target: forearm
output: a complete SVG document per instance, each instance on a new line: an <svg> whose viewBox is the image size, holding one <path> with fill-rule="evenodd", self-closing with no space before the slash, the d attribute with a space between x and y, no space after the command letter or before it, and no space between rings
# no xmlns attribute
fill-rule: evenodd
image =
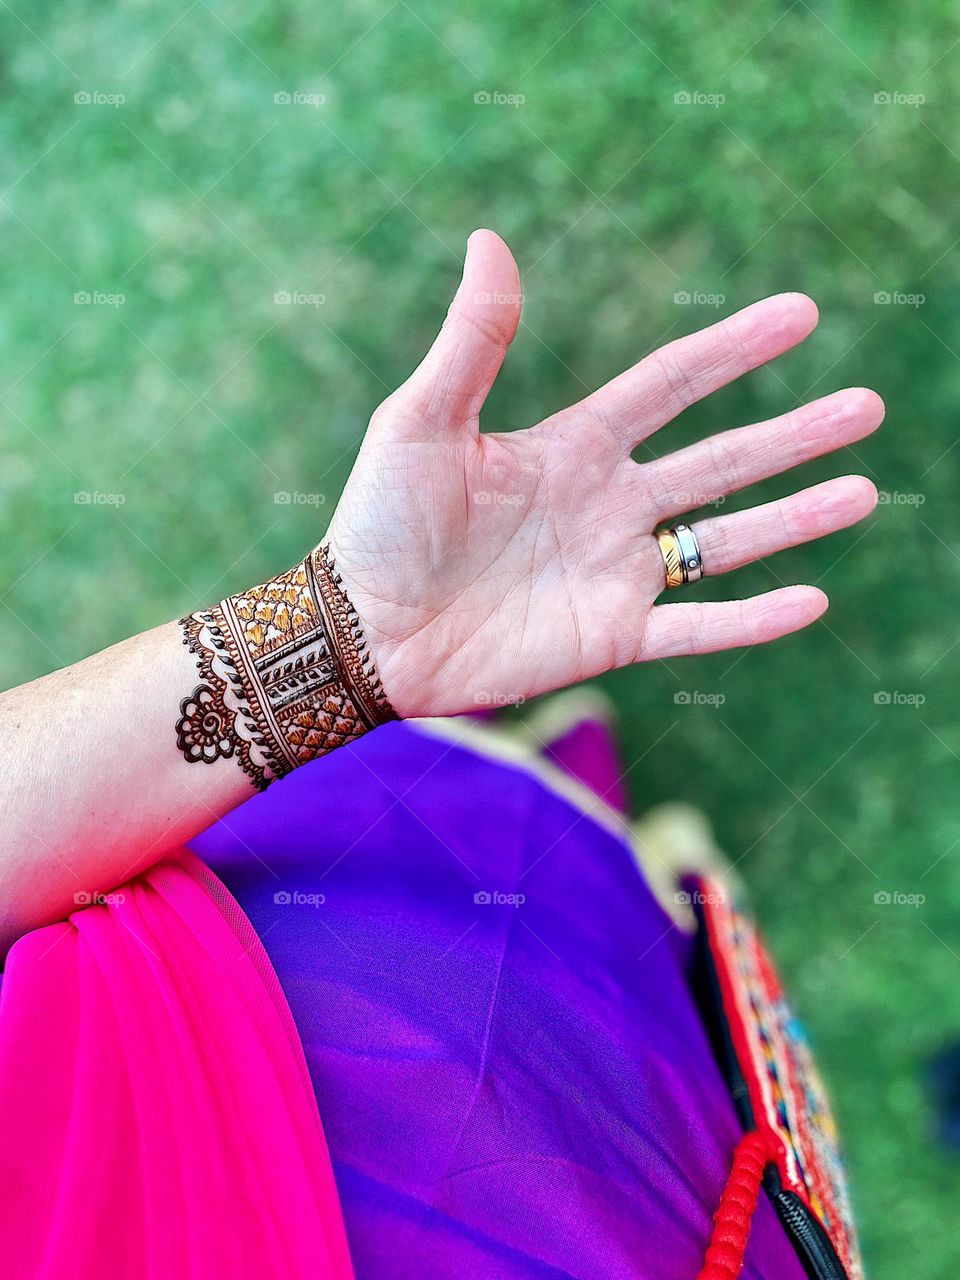
<svg viewBox="0 0 960 1280"><path fill-rule="evenodd" d="M238 768L188 769L173 730L181 697L197 682L196 659L187 651L179 623L169 623L112 647L77 664L0 695L0 716L7 742L7 768L0 803L0 942L5 947L26 928L64 916L83 895L107 891L188 839L252 793L251 783Z"/></svg>
<svg viewBox="0 0 960 1280"><path fill-rule="evenodd" d="M107 892L186 841L269 782L392 716L367 659L356 649L364 643L352 610L320 552L300 566L207 610L133 638L72 666L0 695L0 719L6 732L8 765L0 803L0 945L5 949L25 929L62 917L97 893Z"/></svg>

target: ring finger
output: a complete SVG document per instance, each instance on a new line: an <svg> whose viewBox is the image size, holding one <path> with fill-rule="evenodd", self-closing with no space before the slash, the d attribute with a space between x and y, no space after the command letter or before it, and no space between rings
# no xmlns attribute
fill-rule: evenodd
<svg viewBox="0 0 960 1280"><path fill-rule="evenodd" d="M808 542L850 526L868 515L877 503L877 491L872 482L863 476L846 476L833 479L779 500L740 512L697 521L692 527L700 547L704 573L709 576L725 573L785 549Z"/></svg>

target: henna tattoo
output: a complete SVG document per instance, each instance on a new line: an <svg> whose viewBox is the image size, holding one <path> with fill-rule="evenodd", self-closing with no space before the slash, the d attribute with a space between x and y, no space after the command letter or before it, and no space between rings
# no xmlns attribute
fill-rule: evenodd
<svg viewBox="0 0 960 1280"><path fill-rule="evenodd" d="M346 595L327 546L322 544L289 572L180 620L186 645L197 658L200 681L193 693L182 700L176 729L178 747L189 762L209 763L234 756L259 790L297 766L357 738L380 723L397 718L385 694L363 637L358 615Z"/></svg>
<svg viewBox="0 0 960 1280"><path fill-rule="evenodd" d="M181 700L181 718L176 725L178 747L190 762L201 761L211 763L218 758L233 756L234 744L230 731L228 714L211 685L200 683L192 695Z"/></svg>

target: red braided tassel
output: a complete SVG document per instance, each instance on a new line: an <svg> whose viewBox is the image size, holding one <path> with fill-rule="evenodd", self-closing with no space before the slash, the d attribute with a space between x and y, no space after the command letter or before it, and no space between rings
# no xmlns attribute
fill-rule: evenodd
<svg viewBox="0 0 960 1280"><path fill-rule="evenodd" d="M743 1266L748 1238L765 1167L770 1158L767 1134L755 1129L746 1135L734 1150L732 1168L714 1219L715 1225L698 1280L736 1280Z"/></svg>

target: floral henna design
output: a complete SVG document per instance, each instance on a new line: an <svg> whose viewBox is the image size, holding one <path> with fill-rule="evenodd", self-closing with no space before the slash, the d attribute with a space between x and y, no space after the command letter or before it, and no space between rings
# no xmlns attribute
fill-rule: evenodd
<svg viewBox="0 0 960 1280"><path fill-rule="evenodd" d="M178 747L189 762L213 763L217 758L234 756L259 790L303 763L355 739L377 725L397 717L387 699L363 637L359 618L347 597L327 546L321 545L299 565L264 584L222 601L218 606L183 617L184 642L197 657L201 683L181 704L181 717L176 726Z"/></svg>
<svg viewBox="0 0 960 1280"><path fill-rule="evenodd" d="M213 689L209 685L199 684L191 696L183 699L181 703L181 718L177 723L178 746L190 762L201 760L208 763L222 757L227 758L234 754L234 742L230 734L229 717Z"/></svg>

